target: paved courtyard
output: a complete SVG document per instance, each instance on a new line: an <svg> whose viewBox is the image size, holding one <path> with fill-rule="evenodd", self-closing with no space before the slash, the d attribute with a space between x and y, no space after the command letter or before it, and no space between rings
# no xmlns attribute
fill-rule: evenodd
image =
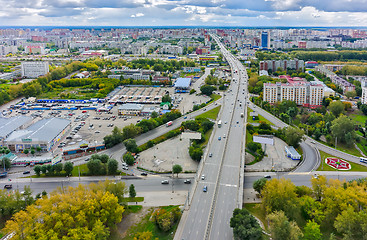
<svg viewBox="0 0 367 240"><path fill-rule="evenodd" d="M182 139L178 135L176 138L170 139L151 148L145 151L140 153L138 160L138 166L152 171L162 172L171 171L174 164L178 164L182 166L183 171L196 171L197 169L198 163L191 159L190 155L188 150L190 141L189 139Z"/></svg>
<svg viewBox="0 0 367 240"><path fill-rule="evenodd" d="M285 151L285 146L288 146L285 142L278 138L274 137L274 145L262 144L262 147L265 152L265 156L262 161L259 162L252 165L246 165L246 171L272 171L270 170L279 171L288 171L294 168L299 162L298 160L293 160L287 157ZM250 154L246 154L246 163L248 163L248 160L254 158Z"/></svg>

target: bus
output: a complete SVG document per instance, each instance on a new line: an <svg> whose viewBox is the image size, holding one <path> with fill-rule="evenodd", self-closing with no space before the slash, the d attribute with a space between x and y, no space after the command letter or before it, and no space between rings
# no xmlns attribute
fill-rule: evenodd
<svg viewBox="0 0 367 240"><path fill-rule="evenodd" d="M365 163L367 163L367 158L361 157L360 158L360 162Z"/></svg>
<svg viewBox="0 0 367 240"><path fill-rule="evenodd" d="M222 121L220 119L217 124L219 128L222 126Z"/></svg>

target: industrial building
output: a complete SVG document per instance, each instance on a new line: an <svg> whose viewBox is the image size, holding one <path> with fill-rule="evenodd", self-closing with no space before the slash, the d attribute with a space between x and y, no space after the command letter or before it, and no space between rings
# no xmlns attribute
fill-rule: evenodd
<svg viewBox="0 0 367 240"><path fill-rule="evenodd" d="M186 92L190 89L191 83L191 78L178 78L174 84L175 91L178 92Z"/></svg>
<svg viewBox="0 0 367 240"><path fill-rule="evenodd" d="M71 127L71 121L66 119L58 118L45 118L31 125L25 129L14 131L5 139L4 144L6 146L12 151L21 152L26 149L41 147L43 152L50 151L53 147Z"/></svg>
<svg viewBox="0 0 367 240"><path fill-rule="evenodd" d="M131 115L136 116L140 115L143 109L144 108L142 104L127 103L120 106L119 105L118 111L118 115Z"/></svg>
<svg viewBox="0 0 367 240"><path fill-rule="evenodd" d="M4 141L10 134L16 130L26 127L32 122L32 118L31 117L23 116L14 116L16 117L4 118L0 117L0 145L3 146L4 146Z"/></svg>
<svg viewBox="0 0 367 240"><path fill-rule="evenodd" d="M48 73L49 71L49 64L48 62L44 62L41 61L37 62L22 62L21 65L21 73L22 77L31 78L36 78L40 76L42 76Z"/></svg>

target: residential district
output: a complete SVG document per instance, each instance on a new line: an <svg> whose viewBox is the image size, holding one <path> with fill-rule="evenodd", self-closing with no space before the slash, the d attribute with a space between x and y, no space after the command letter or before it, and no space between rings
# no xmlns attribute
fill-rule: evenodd
<svg viewBox="0 0 367 240"><path fill-rule="evenodd" d="M0 229L1 239L280 239L364 239L366 208L365 194L367 170L367 30L344 28L305 29L183 28L38 28L0 28L0 185Z"/></svg>

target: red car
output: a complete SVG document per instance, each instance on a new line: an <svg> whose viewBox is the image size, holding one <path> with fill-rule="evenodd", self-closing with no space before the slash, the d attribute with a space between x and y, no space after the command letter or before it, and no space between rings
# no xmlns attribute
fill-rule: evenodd
<svg viewBox="0 0 367 240"><path fill-rule="evenodd" d="M86 113L88 111L84 110L83 109L82 113Z"/></svg>

